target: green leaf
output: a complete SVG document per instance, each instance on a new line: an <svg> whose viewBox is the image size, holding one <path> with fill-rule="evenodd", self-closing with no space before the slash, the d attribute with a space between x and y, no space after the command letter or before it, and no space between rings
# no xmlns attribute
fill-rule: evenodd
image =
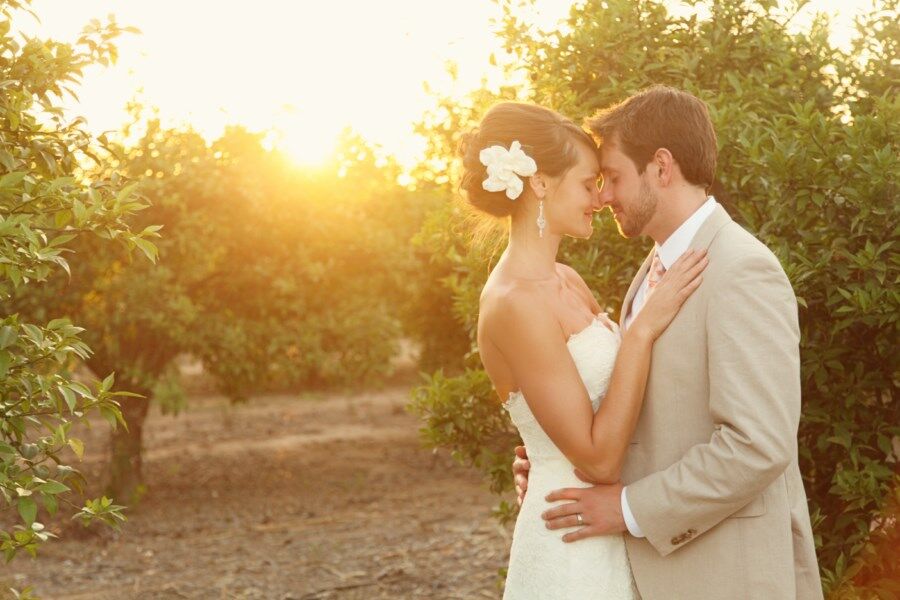
<svg viewBox="0 0 900 600"><path fill-rule="evenodd" d="M58 502L56 496L47 494L42 496L43 504L49 515L54 516L58 509Z"/></svg>
<svg viewBox="0 0 900 600"><path fill-rule="evenodd" d="M116 411L106 406L100 406L99 409L101 415L109 424L113 430L117 429L119 423Z"/></svg>
<svg viewBox="0 0 900 600"><path fill-rule="evenodd" d="M8 351L4 350L0 350L0 380L4 379L7 375L8 371L12 358Z"/></svg>
<svg viewBox="0 0 900 600"><path fill-rule="evenodd" d="M132 240L151 262L156 263L158 256L158 248L151 242L142 238L136 237Z"/></svg>
<svg viewBox="0 0 900 600"><path fill-rule="evenodd" d="M0 177L0 189L5 189L14 187L18 185L28 173L27 171L16 171L14 172L8 173Z"/></svg>
<svg viewBox="0 0 900 600"><path fill-rule="evenodd" d="M0 165L2 165L6 171L13 171L15 167L15 160L12 155L8 152L4 150L0 150Z"/></svg>
<svg viewBox="0 0 900 600"><path fill-rule="evenodd" d="M60 229L64 227L68 224L72 217L72 212L69 210L60 210L55 213L54 220L55 227Z"/></svg>
<svg viewBox="0 0 900 600"><path fill-rule="evenodd" d="M43 342L44 338L43 333L40 328L32 324L27 323L22 325L22 328L25 330L26 336L40 346Z"/></svg>
<svg viewBox="0 0 900 600"><path fill-rule="evenodd" d="M86 218L87 214L87 210L84 204L79 200L75 199L72 206L72 212L78 225L82 225Z"/></svg>
<svg viewBox="0 0 900 600"><path fill-rule="evenodd" d="M72 449L80 461L83 459L84 447L83 443L80 439L74 438L69 438L67 441L68 444Z"/></svg>
<svg viewBox="0 0 900 600"><path fill-rule="evenodd" d="M37 505L34 499L29 497L23 497L18 499L18 512L22 518L29 527L35 521L37 513Z"/></svg>
<svg viewBox="0 0 900 600"><path fill-rule="evenodd" d="M57 330L71 323L70 319L64 318L52 319L47 325L46 328L50 330Z"/></svg>
<svg viewBox="0 0 900 600"><path fill-rule="evenodd" d="M47 190L49 192L53 192L61 188L75 185L76 181L74 177L68 176L60 177L53 180Z"/></svg>
<svg viewBox="0 0 900 600"><path fill-rule="evenodd" d="M48 246L53 247L63 245L69 242L77 237L76 234L63 234L55 237L49 242Z"/></svg>
<svg viewBox="0 0 900 600"><path fill-rule="evenodd" d="M88 387L81 383L76 381L71 381L67 383L67 387L84 398L93 398L93 395L91 391Z"/></svg>
<svg viewBox="0 0 900 600"><path fill-rule="evenodd" d="M15 343L18 337L18 333L16 331L13 327L7 325L7 326L0 327L0 349L6 348Z"/></svg>
<svg viewBox="0 0 900 600"><path fill-rule="evenodd" d="M135 190L140 184L140 182L136 181L124 187L117 193L116 198L116 202L120 203L127 199Z"/></svg>
<svg viewBox="0 0 900 600"><path fill-rule="evenodd" d="M67 387L61 387L59 390L63 396L64 399L70 411L74 411L76 406L76 400L75 395L73 391Z"/></svg>
<svg viewBox="0 0 900 600"><path fill-rule="evenodd" d="M69 487L57 481L51 480L39 485L36 489L41 492L48 494L58 494L70 491Z"/></svg>
<svg viewBox="0 0 900 600"><path fill-rule="evenodd" d="M112 372L104 378L100 384L100 392L108 392L113 386L115 382L115 374L116 373Z"/></svg>

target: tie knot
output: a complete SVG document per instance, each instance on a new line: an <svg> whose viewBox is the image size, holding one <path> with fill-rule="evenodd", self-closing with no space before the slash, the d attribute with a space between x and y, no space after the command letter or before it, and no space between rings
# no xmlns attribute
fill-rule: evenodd
<svg viewBox="0 0 900 600"><path fill-rule="evenodd" d="M655 287L666 272L665 268L662 264L658 253L655 253L651 261L650 269L648 273L648 285L651 289Z"/></svg>

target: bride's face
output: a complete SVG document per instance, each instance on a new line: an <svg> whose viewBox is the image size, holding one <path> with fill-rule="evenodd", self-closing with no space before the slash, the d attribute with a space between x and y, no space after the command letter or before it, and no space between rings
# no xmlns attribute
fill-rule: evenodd
<svg viewBox="0 0 900 600"><path fill-rule="evenodd" d="M585 144L577 143L578 158L576 164L565 173L554 181L544 205L544 209L549 231L554 234L586 239L592 235L594 213L602 209L599 197L598 181L599 175L599 161L595 152Z"/></svg>

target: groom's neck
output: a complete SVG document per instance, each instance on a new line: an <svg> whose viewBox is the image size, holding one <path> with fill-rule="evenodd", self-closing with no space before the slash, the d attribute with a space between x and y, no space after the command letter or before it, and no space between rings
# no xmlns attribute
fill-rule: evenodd
<svg viewBox="0 0 900 600"><path fill-rule="evenodd" d="M657 244L661 245L686 221L705 203L708 197L705 191L694 186L677 191L666 198L660 198L653 218L645 231Z"/></svg>

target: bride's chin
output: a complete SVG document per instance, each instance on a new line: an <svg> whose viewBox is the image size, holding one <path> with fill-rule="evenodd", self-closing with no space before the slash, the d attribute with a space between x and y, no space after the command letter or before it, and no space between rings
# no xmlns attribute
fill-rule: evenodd
<svg viewBox="0 0 900 600"><path fill-rule="evenodd" d="M586 240L591 238L593 234L593 229L586 232L582 231L583 232L574 232L568 235L572 238Z"/></svg>
<svg viewBox="0 0 900 600"><path fill-rule="evenodd" d="M588 239L592 236L594 232L594 228L592 224L578 228L573 227L570 231L563 235L577 239Z"/></svg>

